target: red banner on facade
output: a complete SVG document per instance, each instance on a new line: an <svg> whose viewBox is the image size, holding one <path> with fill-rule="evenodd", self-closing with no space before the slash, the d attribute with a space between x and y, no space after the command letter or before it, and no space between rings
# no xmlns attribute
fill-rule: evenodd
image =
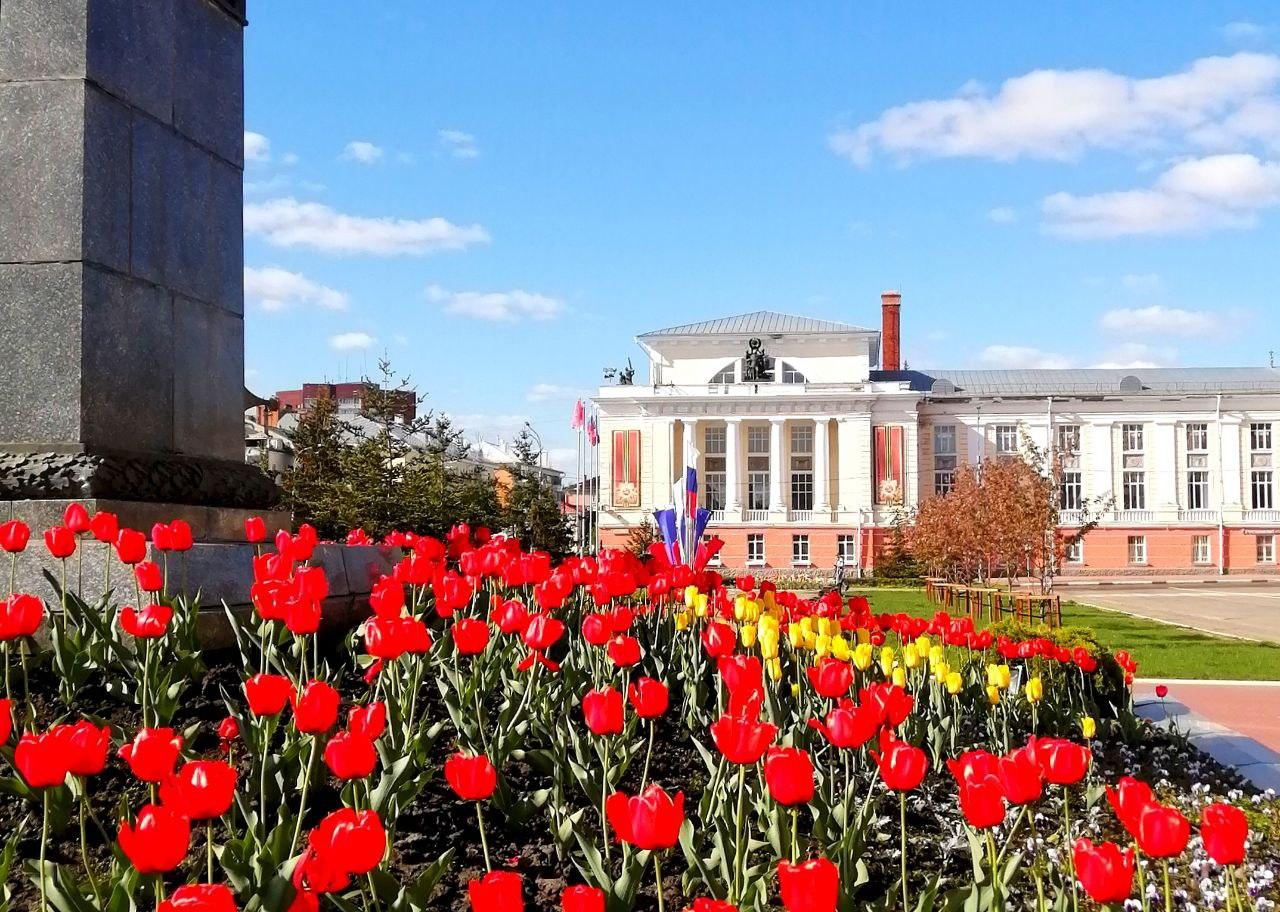
<svg viewBox="0 0 1280 912"><path fill-rule="evenodd" d="M613 431L612 444L613 469L612 488L612 505L619 508L638 508L640 504L640 430L635 430Z"/></svg>
<svg viewBox="0 0 1280 912"><path fill-rule="evenodd" d="M874 503L887 505L902 503L904 491L904 428L900 426L876 426L874 430Z"/></svg>

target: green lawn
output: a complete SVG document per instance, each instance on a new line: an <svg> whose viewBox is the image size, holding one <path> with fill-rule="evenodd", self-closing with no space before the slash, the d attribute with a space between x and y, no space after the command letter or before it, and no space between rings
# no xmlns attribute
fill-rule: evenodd
<svg viewBox="0 0 1280 912"><path fill-rule="evenodd" d="M1258 643L1211 635L1176 626L1139 618L1119 612L1095 608L1071 602L1063 602L1063 624L1091 628L1104 646L1111 650L1127 649L1139 664L1138 675L1143 678L1249 680L1280 680L1280 645ZM926 599L923 589L868 589L857 591L869 597L874 613L907 613L920 616L932 616L937 608Z"/></svg>

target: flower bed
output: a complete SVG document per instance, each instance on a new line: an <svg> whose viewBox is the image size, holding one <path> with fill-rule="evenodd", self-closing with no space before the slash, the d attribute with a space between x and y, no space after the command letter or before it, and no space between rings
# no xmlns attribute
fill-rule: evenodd
<svg viewBox="0 0 1280 912"><path fill-rule="evenodd" d="M1280 857L1280 805L1172 736L1134 717L1128 688L1135 666L1123 653L976 632L966 620L879 615L865 599L808 601L748 578L727 586L718 575L615 552L555 563L506 539L459 527L444 541L397 534L385 545L400 549L394 573L373 586L370 620L339 642L317 637L327 585L323 570L308 565L316 539L306 528L266 545L255 523L246 532L258 542L252 618L232 618L238 654L202 657L195 641L197 605L166 587L165 563L191 545L181 523L151 530L161 565L108 518L68 514L66 526L44 536L54 557L70 558L89 536L112 542L131 573L123 597L88 606L69 590L47 608L34 596L12 595L0 613L8 702L0 719L6 846L0 862L11 908L217 910L605 909L907 909L1083 908L1126 900L1147 907L1270 909ZM0 546L21 560L25 529L0 525ZM47 614L47 645L31 636Z"/></svg>

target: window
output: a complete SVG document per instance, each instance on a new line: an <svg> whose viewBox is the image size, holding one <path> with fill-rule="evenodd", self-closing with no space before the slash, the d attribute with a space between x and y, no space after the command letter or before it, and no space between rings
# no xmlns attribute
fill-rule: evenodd
<svg viewBox="0 0 1280 912"><path fill-rule="evenodd" d="M1130 564L1139 565L1147 564L1147 553L1145 536L1128 536L1128 560Z"/></svg>
<svg viewBox="0 0 1280 912"><path fill-rule="evenodd" d="M1122 429L1122 437L1123 453L1142 453L1144 449L1144 429L1142 424L1123 424Z"/></svg>
<svg viewBox="0 0 1280 912"><path fill-rule="evenodd" d="M792 565L808 565L810 562L810 542L808 534L798 534L792 536Z"/></svg>
<svg viewBox="0 0 1280 912"><path fill-rule="evenodd" d="M1186 425L1186 448L1188 453L1208 453L1208 425L1204 423L1191 423Z"/></svg>
<svg viewBox="0 0 1280 912"><path fill-rule="evenodd" d="M1274 454L1272 450L1272 424L1255 422L1250 424L1250 481L1252 510L1267 510L1274 509Z"/></svg>
<svg viewBox="0 0 1280 912"><path fill-rule="evenodd" d="M956 448L956 427L952 425L934 425L933 430L934 470L934 486L935 494L944 495L954 487L957 461Z"/></svg>
<svg viewBox="0 0 1280 912"><path fill-rule="evenodd" d="M1060 510L1077 511L1082 509L1083 498L1082 493L1082 472L1077 471L1064 471L1062 474L1060 496Z"/></svg>
<svg viewBox="0 0 1280 912"><path fill-rule="evenodd" d="M1262 564L1271 564L1275 563L1275 538L1273 534L1266 534L1256 536L1256 555L1257 563Z"/></svg>
<svg viewBox="0 0 1280 912"><path fill-rule="evenodd" d="M710 380L710 384L731 384L736 382L736 374L737 362L734 361L719 370Z"/></svg>
<svg viewBox="0 0 1280 912"><path fill-rule="evenodd" d="M711 426L704 430L704 507L714 511L724 510L726 501L726 440L727 428Z"/></svg>
<svg viewBox="0 0 1280 912"><path fill-rule="evenodd" d="M1208 425L1204 423L1189 423L1185 427L1186 447L1186 475L1187 485L1186 508L1194 510L1208 509L1210 505L1209 494Z"/></svg>
<svg viewBox="0 0 1280 912"><path fill-rule="evenodd" d="M812 425L798 424L790 427L790 509L797 511L812 511L814 503L814 429Z"/></svg>
<svg viewBox="0 0 1280 912"><path fill-rule="evenodd" d="M1058 425L1055 434L1055 448L1061 471L1060 510L1077 511L1083 509L1082 474L1080 468L1080 425Z"/></svg>
<svg viewBox="0 0 1280 912"><path fill-rule="evenodd" d="M1211 553L1210 536L1202 534L1193 535L1192 542L1192 560L1194 564L1208 564L1212 561Z"/></svg>
<svg viewBox="0 0 1280 912"><path fill-rule="evenodd" d="M765 563L765 550L764 535L761 533L752 533L747 535L747 563L750 565L761 565Z"/></svg>
<svg viewBox="0 0 1280 912"><path fill-rule="evenodd" d="M1080 425L1058 425L1056 429L1055 440L1057 452L1064 465L1070 468L1078 468L1081 449L1080 442Z"/></svg>
<svg viewBox="0 0 1280 912"><path fill-rule="evenodd" d="M1018 429L1016 425L998 425L994 428L996 455L1015 455L1018 451Z"/></svg>
<svg viewBox="0 0 1280 912"><path fill-rule="evenodd" d="M1145 472L1127 470L1123 472L1122 482L1123 504L1123 510L1145 510Z"/></svg>
<svg viewBox="0 0 1280 912"><path fill-rule="evenodd" d="M708 566L720 566L722 563L721 553L717 552L708 561ZM705 544L709 544L714 536L710 534L704 534L702 541Z"/></svg>
<svg viewBox="0 0 1280 912"><path fill-rule="evenodd" d="M781 366L781 382L791 384L803 384L807 382L807 378L802 373L787 362L780 362Z"/></svg>
<svg viewBox="0 0 1280 912"><path fill-rule="evenodd" d="M1083 538L1077 536L1066 543L1065 549L1065 558L1068 564L1084 564L1084 551Z"/></svg>
<svg viewBox="0 0 1280 912"><path fill-rule="evenodd" d="M747 479L748 483L747 510L766 510L770 509L769 496L770 445L770 428L766 426L749 426L747 433Z"/></svg>
<svg viewBox="0 0 1280 912"><path fill-rule="evenodd" d="M847 563L854 563L856 560L856 536L848 534L839 534L837 540L837 556L842 559Z"/></svg>

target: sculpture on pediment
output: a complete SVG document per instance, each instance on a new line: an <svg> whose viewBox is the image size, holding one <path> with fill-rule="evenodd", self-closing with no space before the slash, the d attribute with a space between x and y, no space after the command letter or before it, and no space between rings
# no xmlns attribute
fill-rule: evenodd
<svg viewBox="0 0 1280 912"><path fill-rule="evenodd" d="M634 384L634 378L635 370L629 357L625 368L612 367L604 369L604 376L606 380L615 380L619 386L629 386Z"/></svg>
<svg viewBox="0 0 1280 912"><path fill-rule="evenodd" d="M764 352L762 341L758 338L751 338L748 343L747 351L743 359L743 381L747 383L772 382L773 378L773 359Z"/></svg>

